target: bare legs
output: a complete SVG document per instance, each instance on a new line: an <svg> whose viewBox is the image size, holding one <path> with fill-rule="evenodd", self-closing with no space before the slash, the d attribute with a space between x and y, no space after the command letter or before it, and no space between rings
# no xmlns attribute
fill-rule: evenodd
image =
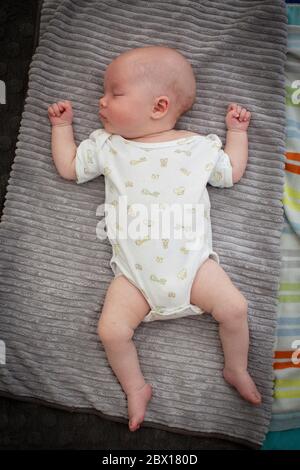
<svg viewBox="0 0 300 470"><path fill-rule="evenodd" d="M129 424L129 429L133 431L137 430L143 422L148 403L152 395L152 386L146 383L140 368L136 349L132 340L134 331L150 310L150 306L140 291L122 275L112 281L107 292L99 322L98 332L107 355L108 361L119 381L127 397ZM261 404L261 396L247 370L249 342L249 335L247 317L247 301L237 288L233 284L226 273L216 261L209 259L199 268L193 283L191 293L191 303L197 305L205 311L212 314L219 324L219 331L223 349L225 364L223 374L226 381L236 388L243 398L255 405Z"/></svg>
<svg viewBox="0 0 300 470"><path fill-rule="evenodd" d="M219 264L212 259L208 259L199 269L193 283L191 294L191 303L197 305L205 311L212 314L215 319L219 324L219 331L223 349L225 364L223 374L226 381L236 388L243 398L256 405L261 404L261 396L247 370L249 342L249 335L247 317L247 301L237 288L233 285L229 277Z"/></svg>
<svg viewBox="0 0 300 470"><path fill-rule="evenodd" d="M137 430L144 419L147 405L152 395L152 389L151 385L146 383L140 368L139 362L136 349L132 339L135 328L139 325L150 309L149 305L139 290L123 276L119 276L113 279L107 291L102 311L99 322L98 332L106 353L109 363L117 377L127 397L129 424L129 429L133 431Z"/></svg>

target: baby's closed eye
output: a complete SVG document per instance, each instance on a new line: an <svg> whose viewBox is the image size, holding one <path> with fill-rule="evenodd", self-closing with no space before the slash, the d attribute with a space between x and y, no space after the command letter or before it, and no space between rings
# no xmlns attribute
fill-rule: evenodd
<svg viewBox="0 0 300 470"><path fill-rule="evenodd" d="M123 96L124 94L123 90L119 88L114 89L112 90L113 96Z"/></svg>

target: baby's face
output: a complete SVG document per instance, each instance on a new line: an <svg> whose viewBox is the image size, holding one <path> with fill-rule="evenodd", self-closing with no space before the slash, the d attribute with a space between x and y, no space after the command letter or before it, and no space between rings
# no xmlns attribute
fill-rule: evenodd
<svg viewBox="0 0 300 470"><path fill-rule="evenodd" d="M145 130L149 127L149 121L153 102L149 90L143 81L137 79L137 74L131 62L127 58L117 57L108 67L105 73L104 82L104 95L99 101L99 115L104 127L106 131L114 134L118 134L126 138L133 138L144 134Z"/></svg>

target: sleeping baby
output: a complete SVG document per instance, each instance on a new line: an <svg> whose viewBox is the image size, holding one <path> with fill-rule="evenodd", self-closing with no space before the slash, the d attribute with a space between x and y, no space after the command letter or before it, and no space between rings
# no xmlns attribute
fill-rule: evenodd
<svg viewBox="0 0 300 470"><path fill-rule="evenodd" d="M172 319L208 312L219 324L219 330L224 356L223 376L240 394L244 399L255 405L261 405L261 396L247 370L249 339L246 298L234 285L220 264L219 256L212 248L212 235L210 219L210 202L206 187L207 183L217 187L231 187L241 179L246 167L248 155L247 131L250 121L250 112L236 103L229 104L226 116L227 135L224 150L220 139L216 134L200 135L196 133L175 129L176 121L194 105L196 93L196 82L191 64L179 51L165 46L147 46L126 51L115 58L107 67L104 78L104 94L99 101L99 115L103 128L94 131L76 147L72 125L73 115L71 101L60 101L49 106L48 115L52 125L52 154L57 171L62 177L80 184L104 174L105 179L105 208L109 207L105 219L108 237L112 246L112 256L110 263L114 276L107 290L98 326L98 332L109 362L126 395L130 431L136 431L143 421L152 393L152 386L144 380L133 339L134 331L141 322ZM176 217L171 221L169 217L174 208Z"/></svg>

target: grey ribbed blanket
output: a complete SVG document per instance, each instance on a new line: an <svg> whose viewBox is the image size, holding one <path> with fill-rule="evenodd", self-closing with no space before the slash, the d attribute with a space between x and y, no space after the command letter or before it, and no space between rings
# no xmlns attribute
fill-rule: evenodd
<svg viewBox="0 0 300 470"><path fill-rule="evenodd" d="M148 408L144 425L176 432L223 436L255 447L261 444L270 422L272 395L272 362L280 262L279 246L283 215L281 202L284 176L285 124L284 68L286 48L286 21L284 0L147 1L45 0L42 11L40 41L30 66L28 91L0 229L1 251L1 303L0 340L6 344L6 365L0 365L0 394L39 400L57 406L100 413L109 418L127 423L126 398L108 363L95 330L106 291L113 274L109 266L111 248L108 240L102 241L96 237L96 226L100 219L96 214L96 207L104 201L104 176L80 186L62 179L55 170L50 151L50 127L47 115L47 105L59 99L71 100L75 111L74 127L77 144L99 126L97 109L105 67L116 55L129 48L150 44L164 44L180 49L192 63L197 76L198 99L193 109L179 121L178 127L202 133L217 133L224 141L225 129L224 118L228 102L238 102L250 109L252 117L249 133L249 161L245 175L240 182L230 189L209 188L212 210L213 246L220 256L222 266L249 301L250 348L249 367L263 396L263 406L256 408L245 402L222 378L223 358L217 324L209 315L143 324L137 329L134 338L146 380L153 384L154 396Z"/></svg>

